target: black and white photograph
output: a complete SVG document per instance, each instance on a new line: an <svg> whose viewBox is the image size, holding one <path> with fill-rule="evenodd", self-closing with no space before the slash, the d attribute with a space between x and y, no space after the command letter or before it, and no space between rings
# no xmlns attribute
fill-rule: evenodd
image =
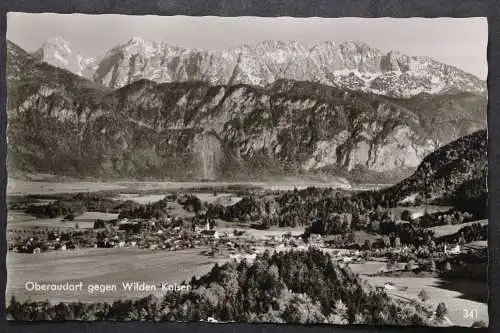
<svg viewBox="0 0 500 333"><path fill-rule="evenodd" d="M101 15L9 12L7 20L6 71L7 99L7 256L6 319L13 321L124 321L300 324L488 327L488 211L487 58L488 24L486 18L331 18Z"/></svg>

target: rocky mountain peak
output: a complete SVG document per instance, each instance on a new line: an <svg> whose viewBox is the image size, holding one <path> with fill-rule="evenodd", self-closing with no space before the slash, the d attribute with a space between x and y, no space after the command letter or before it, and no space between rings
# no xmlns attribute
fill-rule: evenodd
<svg viewBox="0 0 500 333"><path fill-rule="evenodd" d="M92 74L95 70L98 60L94 57L86 56L73 51L69 42L60 36L57 36L47 39L38 50L33 53L33 55L37 60L45 62L53 66L67 70L81 76L87 77L92 76Z"/></svg>
<svg viewBox="0 0 500 333"><path fill-rule="evenodd" d="M146 40L141 37L131 37L127 43L127 45L135 45L146 44Z"/></svg>
<svg viewBox="0 0 500 333"><path fill-rule="evenodd" d="M389 98L331 83L351 81L354 88L358 77L373 77L356 71L338 70L329 85L309 80L292 80L290 74L310 75L313 68L304 66L305 54L295 53L290 61L267 63L266 71L256 65L256 59L250 56L238 56L233 73L225 73L220 67L234 56L229 52L212 53L208 60L203 52L193 51L190 57L182 58L184 53L176 53L177 61L148 69L148 63L157 59L143 54L129 58L132 67L119 59L127 56L127 50L117 48L115 56L99 63L105 86L117 85L122 88L111 90L86 79L37 60L14 44L8 43L7 59L9 132L10 141L17 144L9 146L10 161L32 171L45 172L49 170L80 175L120 176L196 177L207 173L197 168L204 163L212 165L211 174L221 178L246 177L254 172L272 174L284 168L293 176L299 171L311 174L390 174L415 168L429 152L454 139L486 127L486 99L473 93L419 94L411 98ZM217 163L207 162L202 152L211 149ZM338 46L337 66L344 66L342 55ZM357 61L367 66L373 63L360 56ZM258 56L267 62L281 52L275 51L273 57ZM228 85L223 79L229 74L234 83ZM328 60L327 54L332 45L325 45L324 55ZM262 85L241 83L252 79ZM82 146L89 147L85 152L77 153ZM322 53L315 49L315 57L321 58ZM398 67L405 63L398 57ZM41 134L32 137L33 129ZM52 169L55 164L60 165L60 170ZM285 61L290 53L283 51ZM125 77L123 66L129 71Z"/></svg>
<svg viewBox="0 0 500 333"><path fill-rule="evenodd" d="M54 46L64 50L69 53L71 53L70 43L65 39L61 36L57 36L50 38L44 42L42 47L45 46Z"/></svg>
<svg viewBox="0 0 500 333"><path fill-rule="evenodd" d="M70 59L72 52L68 42L61 37L57 36L49 39L42 44L42 45L35 53L41 60L50 64L57 67L64 68L68 67L70 64Z"/></svg>
<svg viewBox="0 0 500 333"><path fill-rule="evenodd" d="M167 82L206 81L213 85L242 84L249 84L263 87L280 79L315 82L344 89L355 90L399 98L408 98L422 93L435 94L464 91L486 96L486 82L457 68L436 61L427 57L405 55L398 51L383 52L361 41L346 41L339 44L329 41L308 45L293 41L266 40L255 44L217 50L201 49L185 49L161 42L149 41L141 37L133 37L121 44L116 45L98 59L72 53L69 43L59 36L47 41L36 53L39 59L58 67L64 68L113 89L119 88L140 79L147 79L160 83Z"/></svg>

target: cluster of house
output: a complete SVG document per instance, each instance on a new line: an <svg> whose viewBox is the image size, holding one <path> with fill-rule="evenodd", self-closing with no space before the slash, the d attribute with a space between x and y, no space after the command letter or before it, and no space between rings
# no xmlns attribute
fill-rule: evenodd
<svg viewBox="0 0 500 333"><path fill-rule="evenodd" d="M53 250L66 250L81 247L108 248L116 248L133 247L153 249L177 250L211 244L220 238L219 233L207 223L204 227L186 228L182 226L170 227L164 227L167 225L154 220L150 221L121 219L123 220L109 223L112 228L104 228L102 224L92 230L81 230L74 232L70 230L60 235L52 234L47 238L41 239L37 237L30 237L19 241L11 246L10 250L17 252L32 253L38 253Z"/></svg>
<svg viewBox="0 0 500 333"><path fill-rule="evenodd" d="M63 251L69 249L73 249L77 246L71 241L63 240L59 237L49 241L47 240L42 240L37 237L29 237L16 244L12 244L9 249L14 252L38 254L45 251L55 250L59 250Z"/></svg>
<svg viewBox="0 0 500 333"><path fill-rule="evenodd" d="M396 286L393 282L387 282L382 285L383 286L378 285L374 287L377 289L375 290L379 292L386 291L392 291L396 290L403 291L409 290L407 286L397 287Z"/></svg>
<svg viewBox="0 0 500 333"><path fill-rule="evenodd" d="M219 233L208 223L203 227L196 226L192 229L181 226L169 227L165 227L160 223L156 221L133 220L123 219L117 225L118 228L117 233L114 237L105 238L101 243L96 244L96 247L134 247L152 249L162 249L171 251L211 244L219 238ZM171 221L165 221L169 224Z"/></svg>

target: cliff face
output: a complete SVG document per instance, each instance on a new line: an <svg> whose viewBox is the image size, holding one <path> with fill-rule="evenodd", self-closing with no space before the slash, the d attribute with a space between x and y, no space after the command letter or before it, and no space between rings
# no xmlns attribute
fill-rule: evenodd
<svg viewBox="0 0 500 333"><path fill-rule="evenodd" d="M114 91L66 71L41 62L9 42L8 57L9 168L32 172L47 172L78 176L120 177L229 178L253 178L267 174L298 174L324 172L332 174L366 171L393 173L418 166L424 157L439 146L486 126L486 98L470 93L431 95L424 94L408 99L392 98L305 81L279 80L262 87L244 84L214 85L199 81L167 83L159 84L149 80L140 80Z"/></svg>
<svg viewBox="0 0 500 333"><path fill-rule="evenodd" d="M86 77L91 77L94 73L98 65L99 61L97 58L86 56L73 51L68 43L62 37L56 37L48 39L43 45L31 55L38 60L45 62L56 67L66 69L75 74Z"/></svg>

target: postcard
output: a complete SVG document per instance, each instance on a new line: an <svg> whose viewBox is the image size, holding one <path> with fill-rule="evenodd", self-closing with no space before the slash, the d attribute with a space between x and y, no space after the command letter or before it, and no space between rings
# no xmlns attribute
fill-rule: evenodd
<svg viewBox="0 0 500 333"><path fill-rule="evenodd" d="M16 321L152 321L398 325L488 327L487 174L487 22L485 18L314 18L149 16L9 13L7 25L8 202L6 318Z"/></svg>

